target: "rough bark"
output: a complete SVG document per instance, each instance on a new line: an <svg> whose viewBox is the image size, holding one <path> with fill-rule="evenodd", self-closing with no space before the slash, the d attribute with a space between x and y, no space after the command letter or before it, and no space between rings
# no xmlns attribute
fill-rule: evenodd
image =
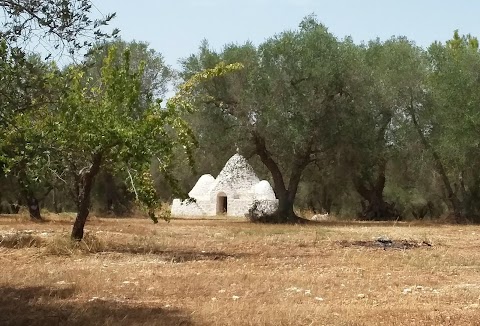
<svg viewBox="0 0 480 326"><path fill-rule="evenodd" d="M39 221L42 220L41 212L40 209L40 205L38 200L35 196L31 195L26 198L30 217L31 219Z"/></svg>
<svg viewBox="0 0 480 326"><path fill-rule="evenodd" d="M20 194L23 200L26 204L29 211L30 218L33 220L42 220L40 209L39 202L29 182L28 183L28 178L25 171L26 169L24 166L25 163L22 163L21 171L18 176L18 184L20 188Z"/></svg>
<svg viewBox="0 0 480 326"><path fill-rule="evenodd" d="M272 214L263 217L260 221L267 223L298 223L302 221L300 217L295 214L294 209L294 202L302 174L309 162L309 155L306 154L297 156L292 167L290 177L288 184L288 189L285 183L283 175L278 165L267 150L264 138L255 132L252 133L255 146L255 152L260 158L262 162L270 172L272 176L274 185L274 191L279 202L278 209Z"/></svg>
<svg viewBox="0 0 480 326"><path fill-rule="evenodd" d="M55 213L58 214L62 212L62 209L60 204L58 200L58 197L56 188L53 188L52 191L52 202L54 210Z"/></svg>
<svg viewBox="0 0 480 326"><path fill-rule="evenodd" d="M383 193L385 186L386 178L385 174L386 166L386 162L382 161L378 167L378 174L374 182L366 182L360 178L355 178L354 183L356 189L358 193L362 198L362 211L360 215L361 218L367 220L386 220L397 219L401 216L396 209L394 204L389 203L384 200Z"/></svg>
<svg viewBox="0 0 480 326"><path fill-rule="evenodd" d="M21 188L21 195L23 198L23 200L27 206L31 220L42 220L40 209L39 201L32 190L30 188L25 181L20 181L19 184Z"/></svg>
<svg viewBox="0 0 480 326"><path fill-rule="evenodd" d="M84 235L84 227L89 214L91 194L95 177L100 170L102 159L102 154L94 154L91 165L88 169L82 169L76 178L78 185L76 185L77 192L76 195L77 215L73 227L71 235L71 239L78 241L82 240Z"/></svg>
<svg viewBox="0 0 480 326"><path fill-rule="evenodd" d="M270 221L266 222L281 223L298 223L301 219L294 213L294 200L293 202L287 194L287 197L279 197L279 205L277 211L270 217Z"/></svg>
<svg viewBox="0 0 480 326"><path fill-rule="evenodd" d="M108 214L112 214L119 215L119 209L115 207L119 201L117 188L116 186L114 177L112 173L108 171L103 173L103 179L105 195L105 212Z"/></svg>

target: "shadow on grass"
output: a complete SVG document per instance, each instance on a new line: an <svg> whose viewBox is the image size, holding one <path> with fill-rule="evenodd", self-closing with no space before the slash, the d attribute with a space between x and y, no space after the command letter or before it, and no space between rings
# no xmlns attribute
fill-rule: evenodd
<svg viewBox="0 0 480 326"><path fill-rule="evenodd" d="M237 254L220 251L210 251L200 250L193 248L168 248L162 243L146 241L141 240L137 242L133 241L125 243L118 243L111 241L105 241L91 234L87 234L81 242L71 241L69 237L61 237L57 242L50 245L51 253L57 253L62 254L62 250L80 250L85 253L96 254L119 254L142 255L153 255L158 259L166 262L177 263L181 263L195 261L221 261L233 258L243 257L246 254Z"/></svg>
<svg viewBox="0 0 480 326"><path fill-rule="evenodd" d="M84 302L74 301L74 288L52 289L44 287L37 287L17 288L0 286L0 325L27 325L31 326L48 325L167 325L194 325L188 312L175 309L166 309L154 306L150 303L144 306L135 305L121 302L97 300L90 302Z"/></svg>
<svg viewBox="0 0 480 326"><path fill-rule="evenodd" d="M452 224L437 222L415 221L374 221L346 220L344 221L340 220L324 221L320 221L306 220L303 225L312 226L319 226L342 227L410 227L414 226L423 227L451 225Z"/></svg>
<svg viewBox="0 0 480 326"><path fill-rule="evenodd" d="M145 254L156 255L160 260L176 263L181 263L195 261L223 261L229 259L235 259L247 256L247 254L228 253L220 251L202 251L188 250L162 249L143 247L120 247L105 248L104 253L136 254L141 255Z"/></svg>
<svg viewBox="0 0 480 326"><path fill-rule="evenodd" d="M223 260L240 258L249 255L244 253L229 253L221 251L208 251L192 249L172 248L168 249L161 243L109 243L100 239L94 235L86 234L82 241L72 241L68 235L61 235L48 240L38 235L27 233L23 233L22 231L4 235L0 234L0 247L12 249L33 248L31 247L43 248L46 254L58 256L70 256L76 254L120 254L143 255L154 255L159 259L168 262L177 263L181 263L193 261L223 261Z"/></svg>

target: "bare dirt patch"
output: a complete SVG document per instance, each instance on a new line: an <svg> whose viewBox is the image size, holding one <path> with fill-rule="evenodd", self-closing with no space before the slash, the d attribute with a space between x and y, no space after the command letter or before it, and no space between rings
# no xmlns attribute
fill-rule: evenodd
<svg viewBox="0 0 480 326"><path fill-rule="evenodd" d="M42 240L37 245L21 244L0 246L0 325L288 325L479 325L480 315L480 226L418 225L403 223L323 223L302 226L260 225L237 220L176 220L156 225L145 219L110 219L92 218L87 224L87 238L75 248L68 240L70 220L51 216L49 222L37 224L18 218L0 218L0 234L25 233ZM379 238L392 239L392 247L377 244Z"/></svg>

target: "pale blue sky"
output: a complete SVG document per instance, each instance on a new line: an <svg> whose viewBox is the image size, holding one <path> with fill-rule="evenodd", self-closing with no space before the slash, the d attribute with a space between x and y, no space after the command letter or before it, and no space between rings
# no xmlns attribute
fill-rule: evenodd
<svg viewBox="0 0 480 326"><path fill-rule="evenodd" d="M207 39L213 48L220 49L225 43L251 41L258 44L267 38L284 30L296 28L304 16L315 12L319 21L326 25L330 31L339 37L350 35L358 42L377 38L386 39L393 35L403 35L415 41L422 46L427 46L435 40L445 41L451 37L455 29L459 29L461 33L470 33L480 37L480 3L473 0L458 0L454 1L436 0L340 0L333 1L319 0L246 0L242 1L224 0L93 0L96 6L103 14L117 12L117 17L111 24L121 29L121 35L124 40L148 41L152 48L163 54L168 64L176 66L179 58L185 57L197 50L202 39Z"/></svg>

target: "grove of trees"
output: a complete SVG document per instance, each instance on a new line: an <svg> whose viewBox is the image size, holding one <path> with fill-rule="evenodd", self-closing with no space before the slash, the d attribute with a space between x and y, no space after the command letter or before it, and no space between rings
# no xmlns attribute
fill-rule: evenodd
<svg viewBox="0 0 480 326"><path fill-rule="evenodd" d="M198 53L183 60L181 76L186 79L193 74L222 62L244 64L242 71L210 80L199 85L195 103L197 111L189 118L201 143L206 142L210 148L218 148L217 142L239 146L244 154L252 158L273 182L280 205L278 213L265 218L272 222L294 222L299 220L293 206L348 215L370 220L398 219L404 217L423 218L429 214L433 219L445 213L457 221L480 221L478 163L479 148L475 130L479 115L477 98L480 72L477 65L480 55L477 39L469 35L461 36L455 31L453 39L443 44L437 41L425 50L404 37L393 37L387 41L375 40L356 45L350 38L338 39L313 17L309 16L302 21L298 30L281 32L257 47L249 43L227 45L220 51L211 50L206 42L202 44Z"/></svg>
<svg viewBox="0 0 480 326"><path fill-rule="evenodd" d="M167 66L161 54L141 42L126 42L100 30L115 16L111 14L102 20L92 21L90 1L66 1L41 1L45 6L31 9L28 1L0 1L6 18L0 30L0 213L12 213L24 205L33 219L42 219L42 208L52 211L73 210L77 213L72 232L72 239L81 240L85 223L92 208L105 214L128 215L138 205L156 222L161 203L186 194L201 173L218 173L229 156L238 151L247 157L261 176L271 181L280 204L273 215L259 217L259 222L298 223L303 209L368 220L381 220L449 216L454 222L480 222L480 91L480 55L478 39L456 32L447 43L435 42L425 50L403 36L357 44L350 38L338 39L313 16L306 17L295 30L281 32L258 45L231 43L218 50L211 49L205 40L197 52L182 59L179 72ZM25 46L30 38L46 36L51 40L52 50L46 58ZM54 60L63 49L72 54L87 52L84 60L62 65ZM177 95L166 101L161 101L171 84L177 85Z"/></svg>

